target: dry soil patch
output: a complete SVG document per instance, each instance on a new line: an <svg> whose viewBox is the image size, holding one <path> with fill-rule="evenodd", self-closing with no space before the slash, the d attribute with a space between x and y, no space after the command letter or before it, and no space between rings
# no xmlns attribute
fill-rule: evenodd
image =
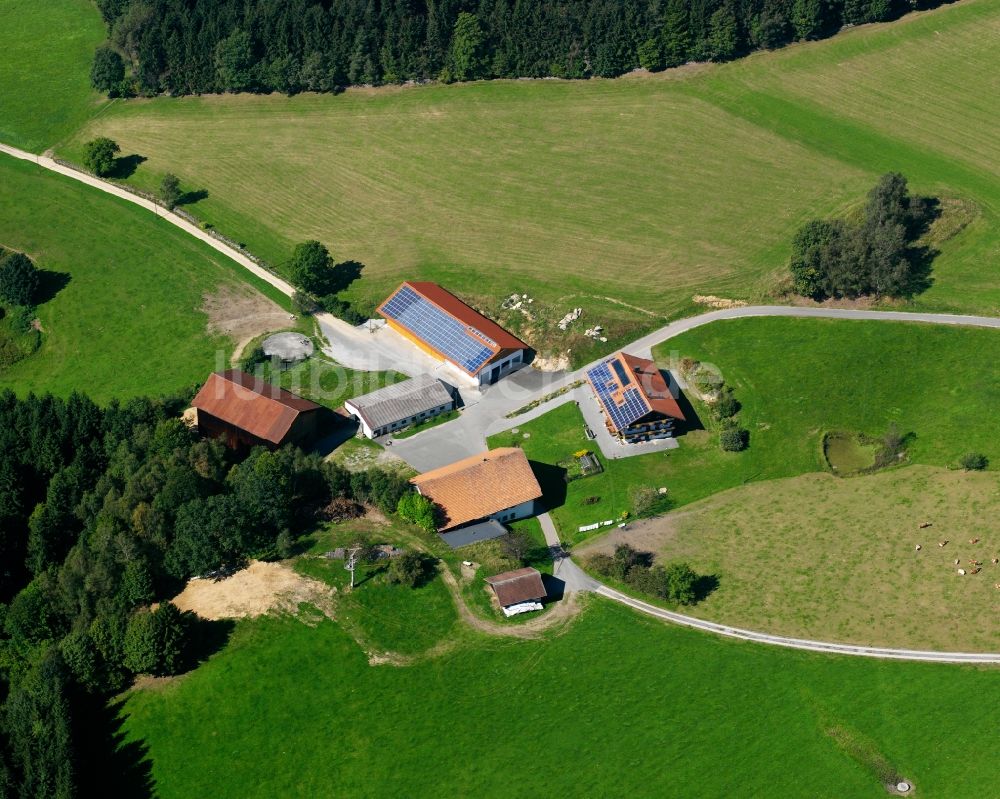
<svg viewBox="0 0 1000 799"><path fill-rule="evenodd" d="M254 561L246 568L225 579L216 581L211 579L191 579L185 588L173 601L181 611L192 611L202 618L211 620L260 616L272 612L296 613L301 602L317 606L327 617L333 618L332 589L323 583L298 574L285 564Z"/></svg>
<svg viewBox="0 0 1000 799"><path fill-rule="evenodd" d="M208 315L208 333L225 335L237 342L233 355L234 361L241 357L247 344L255 338L266 333L286 328L294 321L294 317L274 302L251 288L234 284L223 284L213 293L203 295L202 311Z"/></svg>

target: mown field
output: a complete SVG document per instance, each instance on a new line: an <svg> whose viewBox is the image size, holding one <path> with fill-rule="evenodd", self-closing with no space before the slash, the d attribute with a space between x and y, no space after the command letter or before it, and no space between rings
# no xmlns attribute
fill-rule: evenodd
<svg viewBox="0 0 1000 799"><path fill-rule="evenodd" d="M996 670L825 657L732 642L665 625L596 599L567 631L535 641L472 636L447 653L404 666L371 666L365 653L339 624L324 620L313 627L285 617L239 622L227 648L188 676L129 694L125 732L151 767L157 795L165 799L193 797L442 796L627 795L669 797L767 796L774 797L885 797L878 775L880 760L915 782L922 796L956 799L989 795L995 778L989 765L1000 757L992 703L1000 678Z"/></svg>
<svg viewBox="0 0 1000 799"><path fill-rule="evenodd" d="M844 479L816 473L732 489L669 515L642 523L593 547L607 552L623 540L667 560L685 560L700 574L716 575L719 587L686 612L715 621L786 635L861 644L950 651L1000 651L1000 631L994 622L1000 609L1000 567L990 561L1000 555L1000 540L992 521L1000 510L1000 483L994 475L917 466L870 476ZM982 563L982 570L973 576L973 560ZM970 574L958 576L958 567Z"/></svg>
<svg viewBox="0 0 1000 799"><path fill-rule="evenodd" d="M208 316L201 310L205 295L233 285L240 291L246 278L232 262L163 221L130 204L25 163L0 154L0 245L26 252L48 276L45 282L56 293L37 309L43 334L41 350L0 373L0 385L21 393L50 391L64 396L77 389L99 401L177 392L202 381L211 370L225 366L234 343L226 336L207 332Z"/></svg>
<svg viewBox="0 0 1000 799"><path fill-rule="evenodd" d="M584 82L537 81L350 91L340 96L220 96L117 103L85 128L60 151L78 159L83 141L98 133L110 135L128 152L148 157L131 180L150 188L166 170L208 193L194 210L278 265L287 260L293 243L315 236L340 257L366 265L349 294L368 308L403 277L434 278L496 313L503 297L516 290L535 296L534 320L499 314L534 338L542 350L569 344L580 357L600 346L551 331L554 322L576 305L586 310L580 325L605 324L612 345L664 316L690 311L695 293L756 299L770 294L782 276L792 233L805 219L854 207L881 172L900 169L919 192L967 201L967 227L941 246L931 289L914 301L918 307L998 312L1000 296L995 264L1000 253L1000 140L990 114L998 88L995 39L1000 27L1000 8L986 0L968 1L886 25L857 28L823 42L797 46L726 65L688 67L658 76Z"/></svg>
<svg viewBox="0 0 1000 799"><path fill-rule="evenodd" d="M569 541L580 538L577 527L616 517L631 508L630 492L635 486L667 487L675 507L742 484L827 470L821 443L825 432L835 430L879 436L894 422L907 441L908 462L950 467L966 452L979 451L1000 465L1000 449L992 420L1000 403L1000 336L995 330L882 322L780 318L755 318L718 322L689 331L653 351L662 368L675 368L684 356L716 365L742 406L738 419L750 432L750 448L742 453L722 453L707 408L692 396L695 411L703 428L682 435L679 450L605 462L604 473L564 484L555 465L580 449L594 449L585 436L581 412L571 403L490 439L490 446L521 446L531 460L546 465L542 479L560 532Z"/></svg>
<svg viewBox="0 0 1000 799"><path fill-rule="evenodd" d="M40 3L29 0L1 0L0 5L0 29L3 33L3 56L0 60L0 141L37 153L54 145L79 128L85 120L106 104L107 100L91 88L89 76L94 50L106 37L106 31L94 3L89 0L46 0Z"/></svg>

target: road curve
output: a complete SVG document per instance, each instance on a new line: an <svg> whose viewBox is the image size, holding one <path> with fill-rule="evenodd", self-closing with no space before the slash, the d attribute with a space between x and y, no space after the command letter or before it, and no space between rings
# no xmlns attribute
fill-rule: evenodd
<svg viewBox="0 0 1000 799"><path fill-rule="evenodd" d="M571 588L593 592L643 613L670 622L723 636L776 646L824 653L923 662L1000 665L1000 653L973 653L941 652L861 646L783 637L724 625L666 610L626 595L591 578L567 556L557 554L557 568ZM693 328L725 319L772 316L896 321L1000 328L1000 318L984 316L786 306L745 306L714 311L675 321L632 342L626 347L638 355L648 357L653 346ZM292 286L252 261L247 256L184 219L153 202L109 182L61 164L51 158L0 144L0 152L19 159L28 161L138 205L158 215L216 250L288 296L295 292ZM326 313L317 315L326 324L336 327L348 324ZM555 538L555 530L546 514L546 539ZM444 433L446 425L436 429Z"/></svg>

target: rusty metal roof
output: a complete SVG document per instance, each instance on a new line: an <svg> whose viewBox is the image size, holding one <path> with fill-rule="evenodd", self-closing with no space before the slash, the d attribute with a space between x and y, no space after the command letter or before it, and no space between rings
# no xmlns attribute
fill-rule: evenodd
<svg viewBox="0 0 1000 799"><path fill-rule="evenodd" d="M260 439L280 446L299 414L319 410L320 406L259 378L236 369L231 369L220 372L212 373L193 401L192 406L247 432Z"/></svg>

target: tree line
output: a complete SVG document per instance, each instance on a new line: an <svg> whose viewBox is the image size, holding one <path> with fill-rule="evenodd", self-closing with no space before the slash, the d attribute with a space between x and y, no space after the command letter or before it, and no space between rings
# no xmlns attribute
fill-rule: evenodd
<svg viewBox="0 0 1000 799"><path fill-rule="evenodd" d="M871 189L861 213L849 219L821 219L808 222L795 234L790 266L794 292L821 301L829 298L888 297L908 297L928 288L930 264L936 252L917 243L939 212L936 199L910 195L906 178L898 173L888 173Z"/></svg>
<svg viewBox="0 0 1000 799"><path fill-rule="evenodd" d="M759 49L774 49L793 41L825 38L845 26L893 19L909 11L938 5L941 0L433 0L110 0L96 0L109 31L109 40L95 52L91 76L95 87L112 95L194 94L220 92L330 92L355 84L387 84L431 79L449 81L528 77L588 78L617 76L639 67L655 71L694 61L725 61Z"/></svg>
<svg viewBox="0 0 1000 799"><path fill-rule="evenodd" d="M0 396L0 798L98 796L94 740L104 740L95 725L109 697L125 688L137 673L174 674L194 666L207 626L168 602L190 577L240 565L245 559L290 555L296 536L345 498L393 512L408 489L407 480L377 469L355 474L290 446L276 451L258 448L241 458L214 441L198 439L177 417L190 397L162 400L136 399L100 407L83 395L18 397L6 390Z"/></svg>

